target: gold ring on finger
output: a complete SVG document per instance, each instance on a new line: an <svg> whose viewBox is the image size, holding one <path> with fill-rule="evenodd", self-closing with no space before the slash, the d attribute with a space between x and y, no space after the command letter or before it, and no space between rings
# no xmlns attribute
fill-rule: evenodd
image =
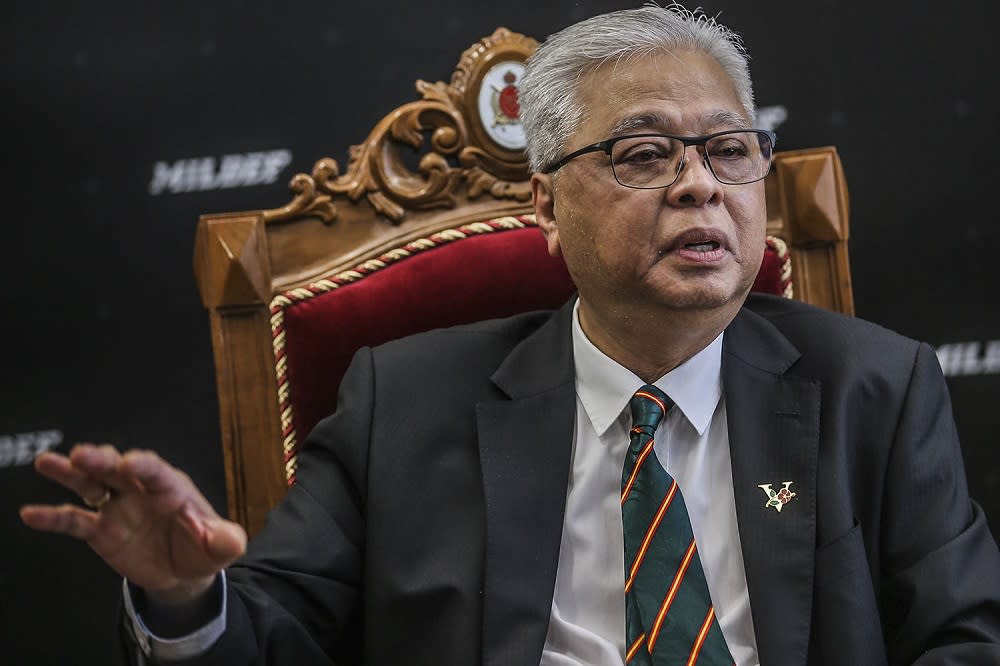
<svg viewBox="0 0 1000 666"><path fill-rule="evenodd" d="M96 511L100 511L111 499L112 495L110 489L105 488L103 495L95 500L91 500L85 497L83 499L84 503L90 508Z"/></svg>

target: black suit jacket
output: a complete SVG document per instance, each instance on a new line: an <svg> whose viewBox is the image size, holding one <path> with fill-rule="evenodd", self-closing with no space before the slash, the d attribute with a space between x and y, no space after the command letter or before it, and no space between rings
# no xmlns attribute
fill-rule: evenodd
<svg viewBox="0 0 1000 666"><path fill-rule="evenodd" d="M241 562L230 569L226 633L200 663L320 663L521 665L538 664L547 628L557 565L574 429L575 392L569 304L556 313L537 313L423 334L359 352L342 384L338 411L315 428L302 449L296 483ZM725 332L722 364L738 522L760 661L766 666L792 664L1000 663L1000 557L980 509L968 497L961 454L944 381L932 349L873 325L783 299L753 296ZM790 481L797 497L780 512L768 507L760 484Z"/></svg>

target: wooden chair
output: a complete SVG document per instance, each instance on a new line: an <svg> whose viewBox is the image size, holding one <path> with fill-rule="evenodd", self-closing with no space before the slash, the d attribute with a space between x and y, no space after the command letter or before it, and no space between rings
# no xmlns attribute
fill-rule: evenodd
<svg viewBox="0 0 1000 666"><path fill-rule="evenodd" d="M516 86L524 61L538 45L533 39L501 28L464 51L449 83L416 81L419 99L401 105L380 121L364 142L353 147L345 174L329 157L316 162L311 175L300 173L292 179L293 200L275 209L201 215L197 230L194 265L201 298L210 315L220 412L229 515L254 534L294 480L296 447L319 419L334 410L339 380L356 349L426 329L561 305L575 289L561 261L547 256L540 231L534 225L522 135L516 121ZM848 314L853 310L847 251L848 203L844 176L834 147L778 153L766 182L769 244L755 289L782 294Z"/></svg>

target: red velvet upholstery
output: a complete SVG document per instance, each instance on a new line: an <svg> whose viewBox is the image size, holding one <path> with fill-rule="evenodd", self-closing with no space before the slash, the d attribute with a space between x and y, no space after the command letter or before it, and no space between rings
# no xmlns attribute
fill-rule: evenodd
<svg viewBox="0 0 1000 666"><path fill-rule="evenodd" d="M791 263L786 243L779 238L768 236L766 240L766 246L762 264L751 290L757 292L784 296L788 298L793 298L793 291L791 275Z"/></svg>
<svg viewBox="0 0 1000 666"><path fill-rule="evenodd" d="M541 232L534 226L533 215L516 218L504 218L445 232L408 245L398 254L389 253L376 262L276 297L271 306L287 463L293 458L297 443L319 420L334 410L340 379L356 350L417 332L539 309L553 309L563 304L575 290L563 262L548 255ZM764 260L754 290L791 296L790 264L784 242L769 238Z"/></svg>
<svg viewBox="0 0 1000 666"><path fill-rule="evenodd" d="M286 461L293 456L297 440L334 409L340 380L356 349L434 328L505 316L534 309L552 309L564 303L575 289L563 262L548 255L543 238L531 217L501 219L446 232L405 246L404 257L383 255L384 268L367 266L277 297L271 304L281 408L291 418L283 422Z"/></svg>

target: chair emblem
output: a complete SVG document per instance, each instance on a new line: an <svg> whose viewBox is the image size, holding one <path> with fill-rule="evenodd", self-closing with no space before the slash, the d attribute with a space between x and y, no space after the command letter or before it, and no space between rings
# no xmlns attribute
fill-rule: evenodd
<svg viewBox="0 0 1000 666"><path fill-rule="evenodd" d="M798 494L790 490L790 486L794 481L785 481L782 488L776 492L772 488L772 484L761 484L757 486L762 489L767 496L768 500L764 507L774 507L776 511L780 513L784 505Z"/></svg>
<svg viewBox="0 0 1000 666"><path fill-rule="evenodd" d="M494 114L493 125L510 124L518 123L520 109L518 97L518 89L515 84L517 77L513 70L507 70L503 75L503 87L499 89L493 86L492 105Z"/></svg>
<svg viewBox="0 0 1000 666"><path fill-rule="evenodd" d="M489 138L502 147L511 150L523 150L526 142L520 118L520 111L518 83L524 72L524 62L512 61L506 61L495 64L485 75L480 86L478 97L480 124Z"/></svg>

